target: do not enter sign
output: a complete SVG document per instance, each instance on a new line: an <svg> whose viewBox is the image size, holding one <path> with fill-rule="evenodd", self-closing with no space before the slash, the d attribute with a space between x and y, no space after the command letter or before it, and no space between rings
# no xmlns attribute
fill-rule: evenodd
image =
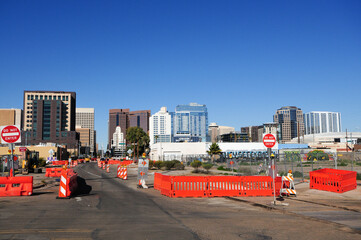
<svg viewBox="0 0 361 240"><path fill-rule="evenodd" d="M11 125L9 126L5 126L1 127L1 139L3 143L17 143L21 142L21 135L20 130L18 126Z"/></svg>
<svg viewBox="0 0 361 240"><path fill-rule="evenodd" d="M276 142L276 139L274 135L272 134L266 134L263 138L264 147L265 145L267 148L271 148L275 146Z"/></svg>

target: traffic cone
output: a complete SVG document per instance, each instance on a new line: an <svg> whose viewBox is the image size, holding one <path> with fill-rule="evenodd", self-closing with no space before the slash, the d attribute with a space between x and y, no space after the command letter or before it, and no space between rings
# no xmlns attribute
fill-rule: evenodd
<svg viewBox="0 0 361 240"><path fill-rule="evenodd" d="M110 169L108 168L110 168L109 165L110 164L107 164L106 171L108 174L110 171Z"/></svg>
<svg viewBox="0 0 361 240"><path fill-rule="evenodd" d="M107 164L103 163L103 168L102 166L103 170L105 170L106 165Z"/></svg>

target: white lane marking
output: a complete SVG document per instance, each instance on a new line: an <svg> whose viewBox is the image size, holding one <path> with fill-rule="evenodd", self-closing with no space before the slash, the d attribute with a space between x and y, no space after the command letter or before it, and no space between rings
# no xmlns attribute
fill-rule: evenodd
<svg viewBox="0 0 361 240"><path fill-rule="evenodd" d="M89 174L94 175L92 176L102 177L102 176L94 174L85 170L81 168L78 170L80 170Z"/></svg>
<svg viewBox="0 0 361 240"><path fill-rule="evenodd" d="M75 200L78 202L82 200L82 198L80 197L75 197Z"/></svg>

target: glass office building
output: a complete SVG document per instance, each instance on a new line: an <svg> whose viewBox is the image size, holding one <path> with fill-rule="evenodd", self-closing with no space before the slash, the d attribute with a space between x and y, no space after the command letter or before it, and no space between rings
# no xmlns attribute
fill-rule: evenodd
<svg viewBox="0 0 361 240"><path fill-rule="evenodd" d="M208 114L206 105L202 105L195 103L191 103L188 105L180 105L176 106L175 113L173 113L173 142L205 142L209 141L208 130Z"/></svg>
<svg viewBox="0 0 361 240"><path fill-rule="evenodd" d="M342 131L341 124L341 114L337 112L315 111L311 111L313 112L306 113L304 114L305 134L316 134L321 133L340 132Z"/></svg>

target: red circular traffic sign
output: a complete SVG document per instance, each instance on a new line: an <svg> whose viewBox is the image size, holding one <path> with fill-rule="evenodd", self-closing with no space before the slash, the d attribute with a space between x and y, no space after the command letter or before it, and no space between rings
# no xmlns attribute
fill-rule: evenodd
<svg viewBox="0 0 361 240"><path fill-rule="evenodd" d="M14 143L18 141L20 137L20 129L15 126L7 126L3 128L1 132L1 137L4 142L9 143Z"/></svg>
<svg viewBox="0 0 361 240"><path fill-rule="evenodd" d="M271 148L275 146L276 142L276 139L274 135L272 134L266 134L263 138L264 147L265 145L267 148Z"/></svg>

